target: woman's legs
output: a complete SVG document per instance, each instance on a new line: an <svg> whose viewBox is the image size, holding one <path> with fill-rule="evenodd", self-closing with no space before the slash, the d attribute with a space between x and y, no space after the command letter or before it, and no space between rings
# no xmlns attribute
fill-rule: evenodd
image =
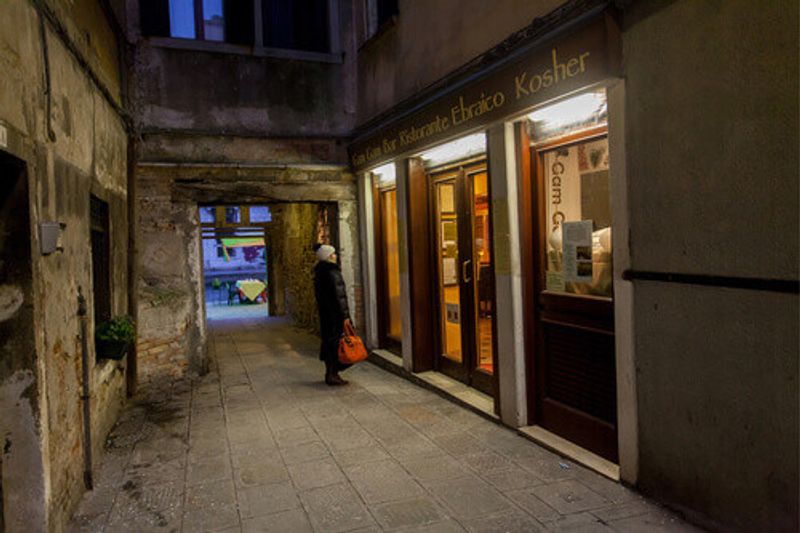
<svg viewBox="0 0 800 533"><path fill-rule="evenodd" d="M344 385L348 383L348 381L343 379L339 374L341 364L336 361L331 361L325 360L326 371L325 378L325 383L329 385Z"/></svg>
<svg viewBox="0 0 800 533"><path fill-rule="evenodd" d="M322 353L322 358L325 364L326 371L325 374L325 383L329 385L343 385L349 383L341 377L338 373L351 366L339 362L338 357L338 339L332 339L322 345L321 349Z"/></svg>

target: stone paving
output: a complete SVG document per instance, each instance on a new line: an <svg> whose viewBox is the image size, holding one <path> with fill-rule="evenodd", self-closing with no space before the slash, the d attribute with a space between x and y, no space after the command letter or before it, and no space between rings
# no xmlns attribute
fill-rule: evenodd
<svg viewBox="0 0 800 533"><path fill-rule="evenodd" d="M76 531L372 532L377 531L435 532L527 532L545 530L596 531L691 531L695 529L644 498L436 395L366 362L346 372L350 385L333 389L322 384L322 365L317 358L317 340L277 319L252 318L210 323L211 373L198 380L150 386L132 402L111 434L96 473L96 488L85 496L67 530Z"/></svg>

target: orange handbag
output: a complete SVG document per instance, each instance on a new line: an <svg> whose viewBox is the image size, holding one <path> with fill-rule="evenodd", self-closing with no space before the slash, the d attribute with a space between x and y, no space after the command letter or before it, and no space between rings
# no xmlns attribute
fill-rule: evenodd
<svg viewBox="0 0 800 533"><path fill-rule="evenodd" d="M367 351L362 341L355 331L350 321L346 320L344 324L344 331L339 343L338 356L339 361L344 364L353 364L367 359Z"/></svg>

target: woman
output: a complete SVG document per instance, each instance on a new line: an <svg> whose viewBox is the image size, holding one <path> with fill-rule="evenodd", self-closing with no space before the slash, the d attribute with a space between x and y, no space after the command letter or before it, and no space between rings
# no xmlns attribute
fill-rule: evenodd
<svg viewBox="0 0 800 533"><path fill-rule="evenodd" d="M338 356L339 341L344 329L344 322L350 320L345 284L339 267L337 263L337 256L335 248L329 245L320 245L316 251L318 262L315 268L315 292L320 318L320 333L322 341L320 351L320 358L325 364L326 369L325 378L325 383L332 386L344 385L349 383L338 374L351 365L339 363Z"/></svg>

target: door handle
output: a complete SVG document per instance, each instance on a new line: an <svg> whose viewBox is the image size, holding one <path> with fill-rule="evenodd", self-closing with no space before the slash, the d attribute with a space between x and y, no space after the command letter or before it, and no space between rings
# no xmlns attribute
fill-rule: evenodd
<svg viewBox="0 0 800 533"><path fill-rule="evenodd" d="M465 283L471 282L472 278L471 273L468 269L468 264L471 268L472 260L467 260L462 263L462 281Z"/></svg>

